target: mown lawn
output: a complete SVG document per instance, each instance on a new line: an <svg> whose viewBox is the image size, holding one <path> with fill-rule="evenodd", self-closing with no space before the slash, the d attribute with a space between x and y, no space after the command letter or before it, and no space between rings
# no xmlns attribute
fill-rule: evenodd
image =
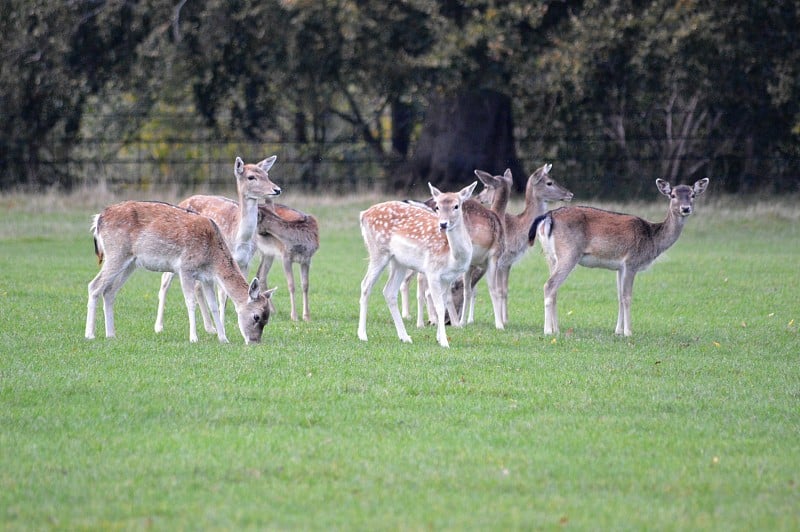
<svg viewBox="0 0 800 532"><path fill-rule="evenodd" d="M494 330L487 289L481 284L474 326L449 330L451 349L437 346L434 328L409 328L414 344L399 342L379 289L373 292L368 323L369 343L357 340L358 296L366 255L357 226L358 211L380 198L326 200L288 195L283 200L318 216L322 245L312 265L312 322L288 321L286 285L278 266L270 276L279 310L259 346L243 346L232 311L228 313L229 346L205 334L197 345L188 344L188 321L179 289L171 290L163 334L153 333L159 274L137 271L117 299L117 339L105 340L100 317L97 341L83 339L87 284L98 270L88 229L93 199L57 201L16 195L0 198L0 527L11 530L52 528L261 529L616 529L797 530L800 526L800 211L795 198L750 203L712 196L701 200L680 241L635 282L632 338L616 338L615 275L605 270L577 269L560 291L561 337L542 336L542 289L547 270L537 246L512 272L509 329ZM663 217L663 203L611 206L655 220Z"/></svg>

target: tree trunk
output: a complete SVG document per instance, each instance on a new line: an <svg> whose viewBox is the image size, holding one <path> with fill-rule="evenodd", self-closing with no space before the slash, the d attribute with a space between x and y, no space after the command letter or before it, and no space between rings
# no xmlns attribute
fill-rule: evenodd
<svg viewBox="0 0 800 532"><path fill-rule="evenodd" d="M434 98L428 108L420 137L416 144L412 157L406 190L415 189L427 194L426 182L430 182L442 190L457 190L475 180L474 169L480 169L495 174L502 174L507 167L511 169L517 190L521 190L528 176L524 175L516 155L513 133L513 122L510 98L497 92L486 90L469 90L452 95Z"/></svg>

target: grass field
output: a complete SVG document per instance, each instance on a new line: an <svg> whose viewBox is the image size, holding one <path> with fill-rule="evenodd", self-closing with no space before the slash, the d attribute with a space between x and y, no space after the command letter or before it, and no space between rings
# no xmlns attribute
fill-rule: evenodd
<svg viewBox="0 0 800 532"><path fill-rule="evenodd" d="M289 322L285 282L277 265L271 276L280 313L268 324L262 345L245 347L229 311L229 346L206 334L192 346L180 289L169 294L164 333L153 333L159 274L140 271L124 286L117 300L117 339L105 340L100 318L97 341L83 339L87 284L98 270L88 230L90 217L108 198L104 195L0 196L0 529L49 529L386 529L799 530L800 522L800 211L796 197L752 202L722 198L712 189L701 199L679 242L636 281L632 308L633 338L616 338L615 275L605 270L576 269L560 292L561 337L542 336L542 289L547 270L537 246L512 272L508 330L494 330L486 284L480 285L474 326L449 330L451 349L437 346L434 328L409 328L414 344L399 342L379 289L373 292L368 323L369 343L357 340L358 296L366 255L357 226L357 212L379 198L328 200L287 197L283 200L318 216L322 244L312 266L312 322ZM655 220L663 218L664 203L610 206Z"/></svg>

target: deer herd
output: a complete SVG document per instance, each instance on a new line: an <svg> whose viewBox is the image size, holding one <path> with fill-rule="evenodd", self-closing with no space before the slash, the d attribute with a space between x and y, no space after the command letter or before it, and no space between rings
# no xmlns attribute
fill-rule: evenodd
<svg viewBox="0 0 800 532"><path fill-rule="evenodd" d="M513 183L510 169L500 176L475 169L478 180L456 192L444 192L429 183L431 198L424 202L395 200L378 203L359 214L360 229L368 255L367 272L361 283L357 337L366 342L367 309L372 288L388 265L388 280L382 291L400 341L411 342L403 320L410 318L409 283L416 277L417 308L416 325L435 324L437 343L448 348L446 322L461 328L473 322L477 282L486 277L496 329L504 329L508 322L509 271L538 240L551 273L544 285L544 335L558 334L557 291L577 265L617 271L618 313L615 334L631 336L630 307L635 276L678 240L687 217L693 212L695 198L706 190L709 180L705 178L688 187L656 179L656 188L670 200L664 222L654 223L635 216L584 206L564 206L548 211L548 202L570 202L574 195L550 176L552 165L546 163L527 178L523 211L517 214L507 212ZM246 344L261 342L264 327L275 310L267 280L274 259L280 258L288 285L291 320L297 320L293 263L300 264L303 320L310 320L308 292L311 259L319 247L319 227L316 217L273 201L283 191L268 175L277 158L272 156L256 164L246 164L237 156L234 165L237 199L195 194L176 205L154 201L127 201L109 206L93 217L91 230L101 270L89 284L85 338L94 339L97 300L102 296L106 337L115 337L114 303L117 292L137 267L162 273L154 330L163 332L166 295L174 276L178 276L189 319L189 341L198 342L195 307L199 306L205 330L227 343L224 314L228 298L232 299L240 332ZM255 256L261 257L256 276L249 283L245 277ZM484 189L472 199L479 180Z"/></svg>

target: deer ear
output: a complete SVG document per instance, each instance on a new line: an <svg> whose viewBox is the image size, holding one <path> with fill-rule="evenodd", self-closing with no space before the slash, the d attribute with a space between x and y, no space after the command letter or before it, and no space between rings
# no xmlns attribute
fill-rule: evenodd
<svg viewBox="0 0 800 532"><path fill-rule="evenodd" d="M669 196L671 191L671 187L669 183L668 182L660 178L656 180L656 185L660 192L665 195Z"/></svg>
<svg viewBox="0 0 800 532"><path fill-rule="evenodd" d="M550 163L543 165L543 172L544 174L548 174L550 171L552 167L552 164Z"/></svg>
<svg viewBox="0 0 800 532"><path fill-rule="evenodd" d="M237 156L235 161L234 172L236 177L240 177L243 174L244 170L244 164L243 160L239 157Z"/></svg>
<svg viewBox="0 0 800 532"><path fill-rule="evenodd" d="M438 197L441 193L441 192L438 188L434 187L430 182L428 184L432 195L434 198Z"/></svg>
<svg viewBox="0 0 800 532"><path fill-rule="evenodd" d="M709 178L704 178L694 183L693 189L696 195L700 195L700 194L704 193L709 183Z"/></svg>
<svg viewBox="0 0 800 532"><path fill-rule="evenodd" d="M475 181L470 185L461 190L459 193L460 196L462 201L465 201L470 198L474 190L478 183L478 181Z"/></svg>
<svg viewBox="0 0 800 532"><path fill-rule="evenodd" d="M264 295L269 299L277 289L277 286L273 288L265 291L263 294Z"/></svg>
<svg viewBox="0 0 800 532"><path fill-rule="evenodd" d="M250 301L254 301L258 299L259 293L260 285L257 277L255 277L251 283L249 287L248 294Z"/></svg>
<svg viewBox="0 0 800 532"><path fill-rule="evenodd" d="M512 173L510 168L507 168L504 173L503 175L503 179L507 182L509 183L513 183L513 178Z"/></svg>
<svg viewBox="0 0 800 532"><path fill-rule="evenodd" d="M492 181L492 175L487 172L480 170L477 169L473 171L475 174L484 185L491 186L490 182ZM489 183L486 183L488 179Z"/></svg>
<svg viewBox="0 0 800 532"><path fill-rule="evenodd" d="M274 164L278 156L274 155L270 157L266 159L265 159L258 164L259 167L267 173Z"/></svg>

